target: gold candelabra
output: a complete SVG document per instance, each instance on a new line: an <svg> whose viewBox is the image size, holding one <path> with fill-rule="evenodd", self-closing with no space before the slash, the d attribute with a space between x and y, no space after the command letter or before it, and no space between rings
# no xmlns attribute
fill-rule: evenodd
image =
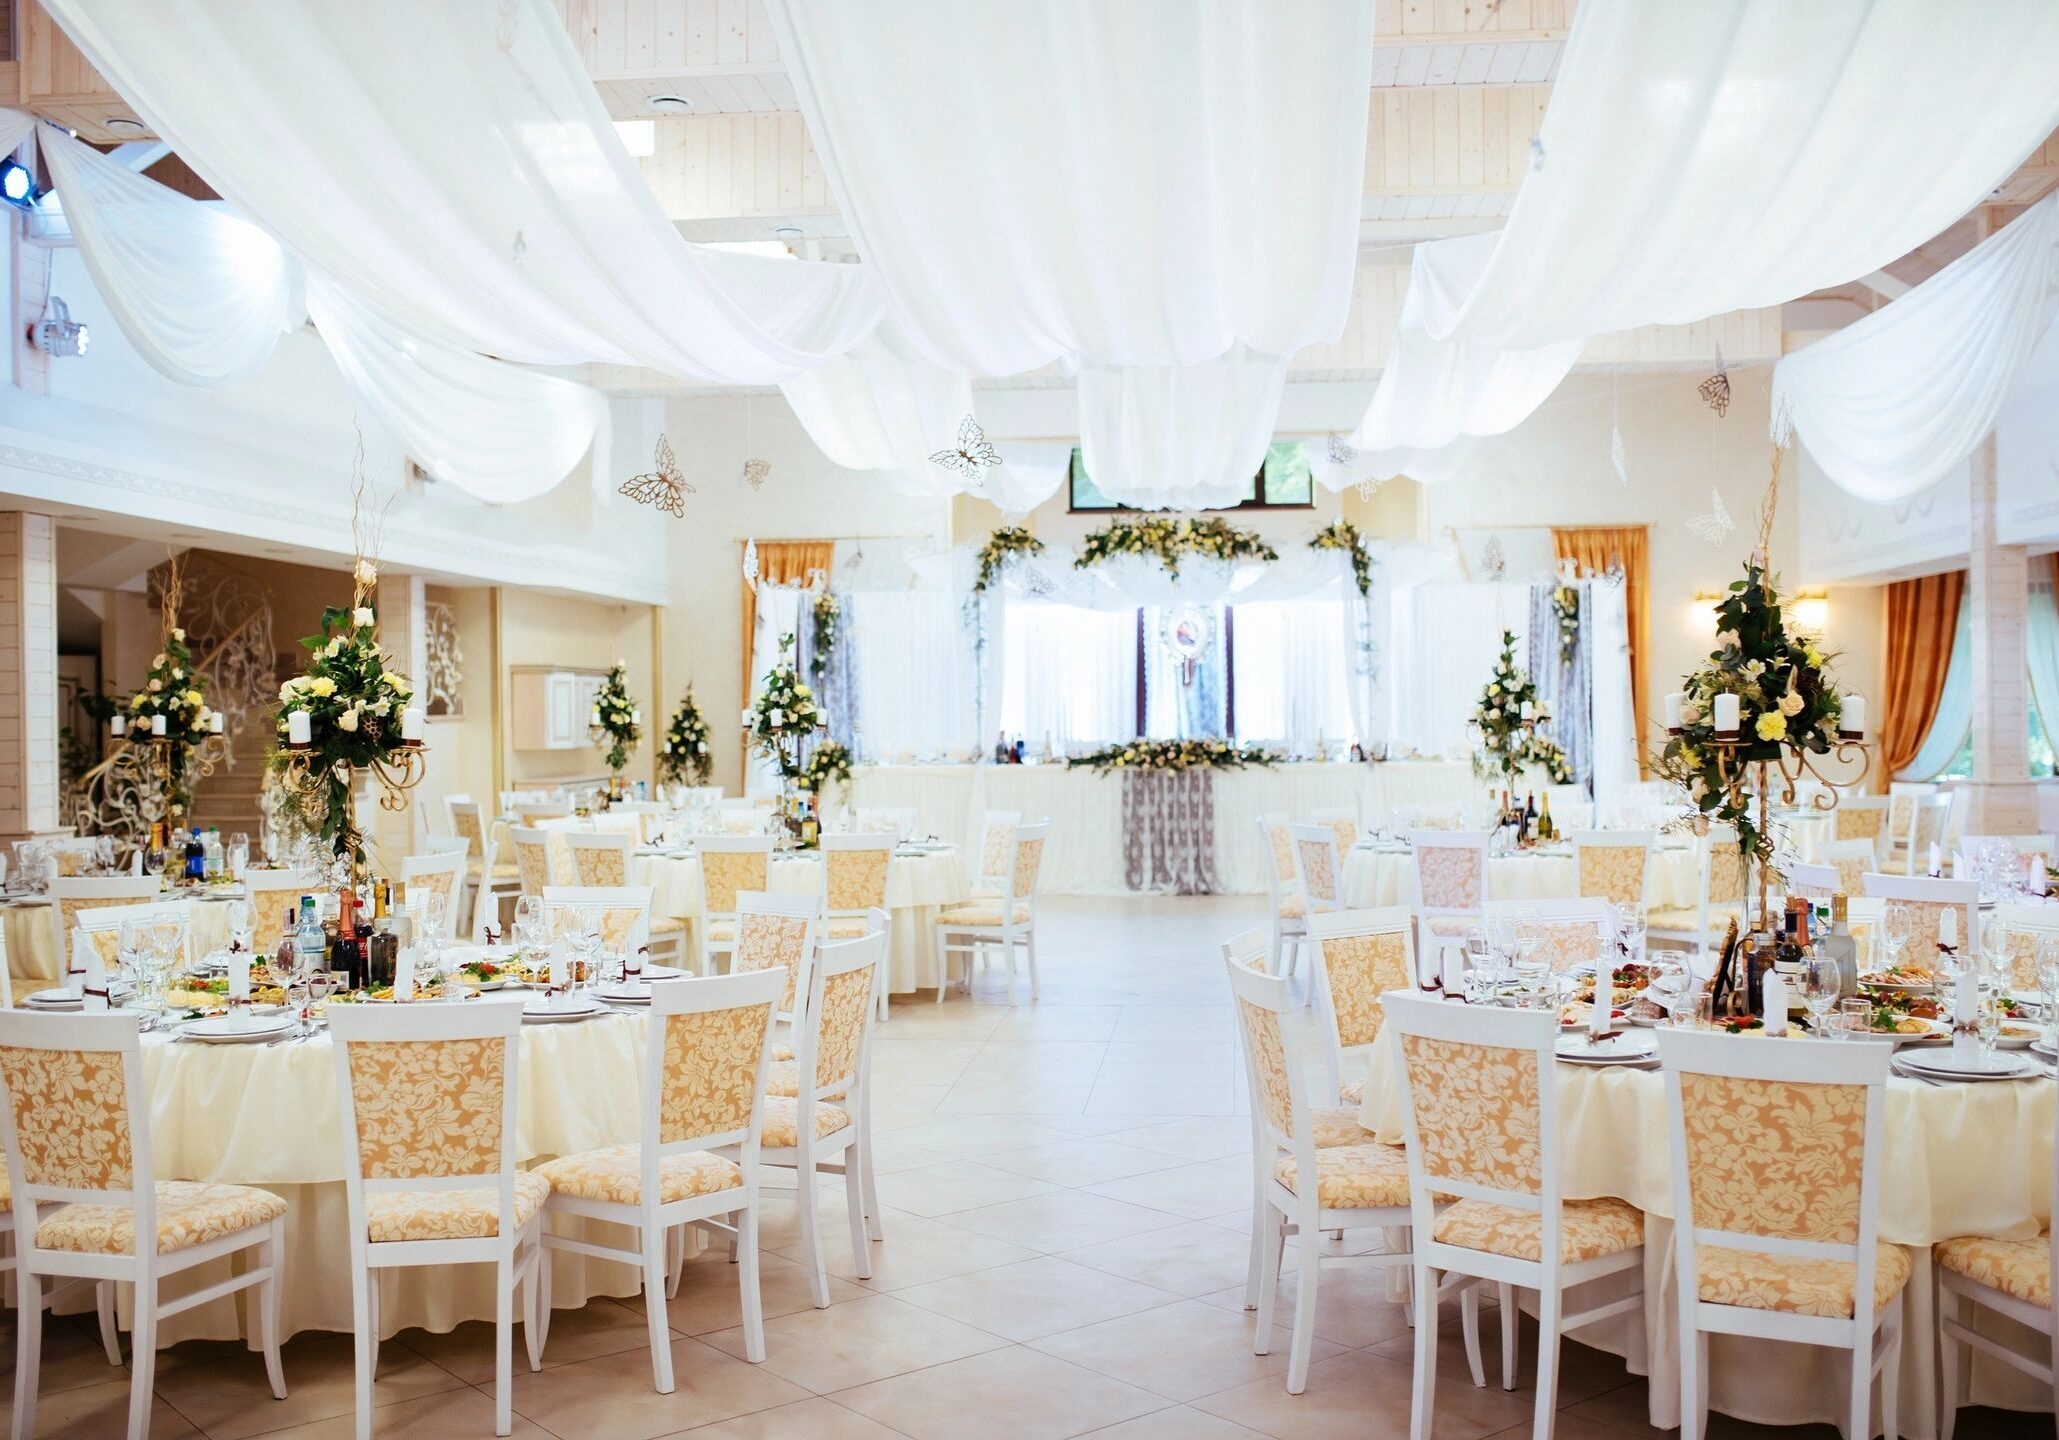
<svg viewBox="0 0 2059 1440"><path fill-rule="evenodd" d="M363 867L363 833L356 814L357 778L360 770L370 774L376 784L380 809L398 814L410 804L409 793L425 778L428 747L419 740L403 740L397 748L362 765L340 760L320 769L311 744L290 744L283 749L282 781L294 797L303 818L318 826L328 815L329 807L340 800L342 811L335 833L335 853L348 856L355 870Z"/></svg>
<svg viewBox="0 0 2059 1440"><path fill-rule="evenodd" d="M1836 808L1842 791L1858 780L1838 781L1825 774L1809 751L1776 743L1774 758L1745 759L1742 753L1749 746L1741 731L1717 732L1711 743L1718 773L1732 813L1751 813L1751 799L1756 801L1758 840L1750 854L1755 867L1758 925L1769 924L1773 842L1769 802L1777 795L1779 804L1792 808L1802 803L1800 785L1806 779L1821 787L1808 794L1807 808L1826 813ZM1846 765L1856 764L1861 778L1866 770L1868 743L1862 734L1842 730L1824 755Z"/></svg>

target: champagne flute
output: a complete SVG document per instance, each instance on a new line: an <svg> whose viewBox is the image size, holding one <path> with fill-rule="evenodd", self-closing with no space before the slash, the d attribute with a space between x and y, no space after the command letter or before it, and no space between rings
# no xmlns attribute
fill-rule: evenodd
<svg viewBox="0 0 2059 1440"><path fill-rule="evenodd" d="M1893 969L1899 966L1901 958L1912 938L1914 930L1913 914L1906 905L1890 903L1885 908L1881 931L1881 941L1885 962L1884 969Z"/></svg>
<svg viewBox="0 0 2059 1440"><path fill-rule="evenodd" d="M1692 978L1685 964L1676 959L1663 958L1656 961L1650 986L1668 1017L1670 1025L1676 1028L1682 1024L1680 1011L1690 992Z"/></svg>
<svg viewBox="0 0 2059 1440"><path fill-rule="evenodd" d="M254 909L248 899L236 898L225 903L225 919L232 949L244 952L253 952Z"/></svg>

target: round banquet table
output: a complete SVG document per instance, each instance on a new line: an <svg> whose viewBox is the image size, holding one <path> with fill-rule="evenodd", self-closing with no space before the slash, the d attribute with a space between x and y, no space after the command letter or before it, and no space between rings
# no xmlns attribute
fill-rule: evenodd
<svg viewBox="0 0 2059 1440"><path fill-rule="evenodd" d="M143 1054L157 1178L255 1185L277 1193L288 1202L281 1291L282 1339L307 1329L348 1332L352 1329L345 1165L335 1055L328 1037L277 1045L216 1045L143 1036ZM637 1140L646 1019L641 1014L613 1013L588 1021L522 1026L518 1070L516 1163L524 1169L559 1155ZM380 1271L382 1339L410 1326L444 1332L464 1320L494 1317L491 1266L464 1265ZM633 1296L640 1292L635 1268L552 1250L554 1305L570 1309L596 1295ZM191 1338L236 1339L256 1336L253 1290L201 1305L160 1324L160 1344ZM204 1288L229 1273L226 1260L188 1272L170 1282L180 1295ZM126 1325L129 1299L124 1286L120 1300Z"/></svg>
<svg viewBox="0 0 2059 1440"><path fill-rule="evenodd" d="M1937 1086L1893 1075L1887 1082L1886 1153L1880 1188L1879 1234L1882 1240L1916 1249L1914 1272L1904 1292L1899 1430L1912 1440L1936 1435L1936 1324L1927 1248L1963 1234L2020 1239L2038 1236L2050 1218L2056 1085L2049 1079ZM1620 1198L1646 1213L1643 1336L1633 1336L1636 1314L1577 1331L1577 1338L1636 1362L1641 1350L1649 1366L1650 1422L1664 1429L1678 1424L1678 1310L1673 1278L1673 1207L1663 1077L1659 1070L1560 1064L1556 1073L1564 1193L1568 1199ZM1844 1357L1804 1345L1716 1334L1710 1338L1713 1411L1761 1424L1841 1423L1849 1401ZM1398 1041L1387 1027L1371 1048L1361 1123L1388 1144L1404 1139ZM1999 1363L1975 1354L1971 1403L2034 1411L2050 1411L2052 1392ZM2011 1325L1989 1314L1981 1327L1998 1333ZM1600 1298L1607 1280L1585 1292Z"/></svg>
<svg viewBox="0 0 2059 1440"><path fill-rule="evenodd" d="M1404 847L1380 847L1361 843L1348 851L1343 860L1342 897L1350 909L1414 904L1416 893L1414 853ZM1536 850L1488 859L1488 898L1494 901L1573 898L1576 892L1576 868L1572 850ZM1699 870L1692 846L1661 847L1655 853L1648 885L1648 903L1652 908L1693 907L1698 903Z"/></svg>
<svg viewBox="0 0 2059 1440"><path fill-rule="evenodd" d="M895 854L888 866L886 900L891 922L888 988L892 994L936 987L940 971L935 922L939 911L964 900L969 891L959 851L953 846L918 854ZM679 918L689 924L689 944L696 944L701 891L698 858L642 852L632 858L633 883L653 886L653 914ZM819 893L824 885L823 862L819 855L774 855L768 871L771 890L785 893Z"/></svg>
<svg viewBox="0 0 2059 1440"><path fill-rule="evenodd" d="M56 984L62 978L58 951L52 931L52 907L48 901L11 901L0 906L0 923L4 923L7 968L16 1000L37 989ZM195 900L191 903L193 949L197 955L228 944L226 906L217 899Z"/></svg>

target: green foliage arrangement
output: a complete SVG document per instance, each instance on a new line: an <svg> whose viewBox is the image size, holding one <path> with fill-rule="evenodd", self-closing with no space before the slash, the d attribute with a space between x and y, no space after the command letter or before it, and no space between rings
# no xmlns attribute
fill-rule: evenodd
<svg viewBox="0 0 2059 1440"><path fill-rule="evenodd" d="M617 661L610 669L602 686L595 696L589 733L597 746L606 745L604 760L611 770L619 773L627 764L631 753L641 738L638 710L626 687L625 666Z"/></svg>
<svg viewBox="0 0 2059 1440"><path fill-rule="evenodd" d="M1367 596L1371 591L1373 560L1359 529L1347 520L1340 518L1320 531L1308 542L1311 549L1349 551L1354 581L1361 596Z"/></svg>
<svg viewBox="0 0 2059 1440"><path fill-rule="evenodd" d="M669 783L706 784L712 772L713 759L710 749L710 732L708 724L697 703L692 685L690 684L668 724L662 750L657 759L660 779Z"/></svg>
<svg viewBox="0 0 2059 1440"><path fill-rule="evenodd" d="M1504 630L1501 654L1476 706L1472 721L1480 732L1481 747L1474 760L1475 773L1484 778L1497 779L1513 789L1526 765L1542 768L1554 784L1571 783L1572 769L1562 748L1542 733L1541 726L1550 718L1538 698L1535 682L1515 661L1515 635Z"/></svg>
<svg viewBox="0 0 2059 1440"><path fill-rule="evenodd" d="M1177 576L1182 559L1190 554L1223 561L1251 558L1270 562L1278 559L1277 551L1254 532L1236 529L1217 516L1195 520L1153 515L1134 520L1117 520L1087 535L1074 567L1084 569L1122 555L1154 556L1168 573Z"/></svg>
<svg viewBox="0 0 2059 1440"><path fill-rule="evenodd" d="M1104 773L1121 770L1185 770L1200 767L1231 769L1272 766L1280 758L1276 753L1254 745L1214 739L1163 740L1159 739L1138 739L1107 746L1085 755L1070 758L1067 763L1070 768L1090 768Z"/></svg>

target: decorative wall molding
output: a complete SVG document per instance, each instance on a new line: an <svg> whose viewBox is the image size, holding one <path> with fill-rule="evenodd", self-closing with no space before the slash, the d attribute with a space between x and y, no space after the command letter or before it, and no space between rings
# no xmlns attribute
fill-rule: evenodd
<svg viewBox="0 0 2059 1440"><path fill-rule="evenodd" d="M463 717L461 639L454 606L430 601L424 608L426 659L422 676L421 702L429 718L457 719Z"/></svg>

